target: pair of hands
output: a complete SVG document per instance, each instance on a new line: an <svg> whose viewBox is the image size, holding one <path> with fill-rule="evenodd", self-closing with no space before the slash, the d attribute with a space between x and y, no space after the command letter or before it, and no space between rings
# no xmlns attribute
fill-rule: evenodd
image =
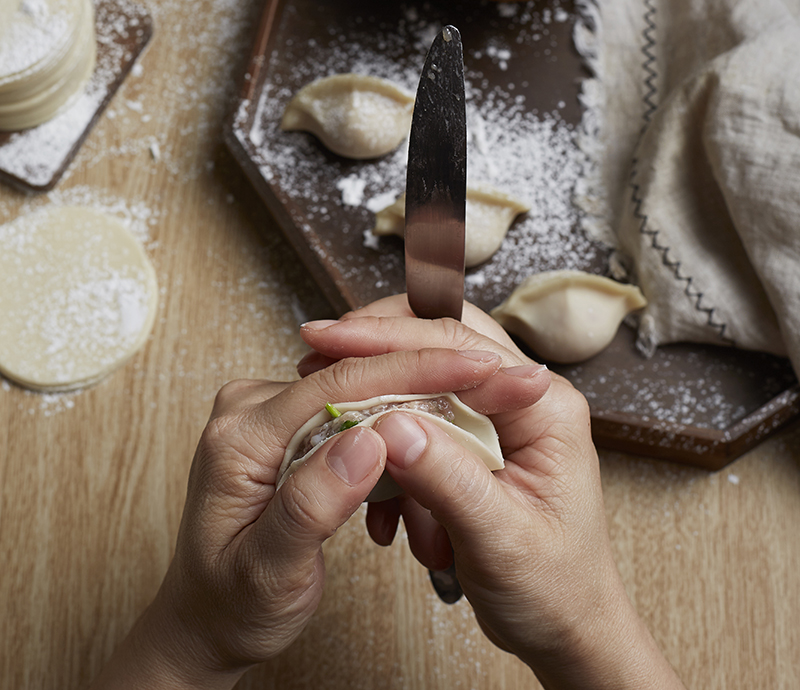
<svg viewBox="0 0 800 690"><path fill-rule="evenodd" d="M153 687L231 687L249 666L277 655L299 635L320 602L324 579L322 544L355 512L385 469L405 491L405 496L368 507L367 528L377 544L390 544L402 515L413 554L428 568L443 569L455 558L459 580L483 630L495 643L528 663L546 687L657 687L646 682L672 674L628 602L612 559L607 536L596 453L591 442L587 404L569 383L526 358L491 318L467 303L463 323L448 320L424 321L413 317L403 296L381 301L336 321L307 323L300 332L313 351L297 365L303 380L290 384L256 381L235 381L221 389L193 463L175 556L158 595L93 687L126 687L119 678L146 680ZM493 418L507 466L494 474L434 425L407 413L392 412L371 429L356 426L331 438L276 492L277 473L287 444L297 428L328 402L365 399L382 394L422 394L455 391L466 404Z"/></svg>

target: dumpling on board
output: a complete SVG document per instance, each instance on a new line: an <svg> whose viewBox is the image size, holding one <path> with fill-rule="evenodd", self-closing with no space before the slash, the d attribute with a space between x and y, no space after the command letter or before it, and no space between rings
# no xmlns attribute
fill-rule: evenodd
<svg viewBox="0 0 800 690"><path fill-rule="evenodd" d="M344 73L318 79L303 87L290 101L282 118L281 129L307 131L313 134L331 151L341 156L353 159L368 159L382 156L394 150L409 134L413 111L414 97L390 81L382 78L352 73Z"/></svg>
<svg viewBox="0 0 800 690"><path fill-rule="evenodd" d="M530 206L519 200L501 191L486 185L476 185L467 187L466 202L466 240L465 263L466 267L473 267L489 259L499 248L516 216L530 210ZM403 236L405 223L405 195L403 194L393 203L376 214L375 225L372 232L377 236L394 235Z"/></svg>
<svg viewBox="0 0 800 690"><path fill-rule="evenodd" d="M504 468L504 461L494 425L488 417L473 410L451 393L428 395L384 395L362 401L338 403L328 405L304 424L294 435L288 445L278 475L278 488L318 449L332 436L355 425L371 427L384 415L398 409L424 417L440 427L453 439L480 457L491 471ZM388 473L384 473L368 497L367 501L381 501L399 495L402 491Z"/></svg>
<svg viewBox="0 0 800 690"><path fill-rule="evenodd" d="M574 363L588 359L599 353L609 345L625 317L630 313L644 308L647 303L640 289L635 286L621 283L605 277L574 270L559 270L532 275L514 290L507 300L490 313L508 332L518 336L539 356L547 360L560 363Z"/></svg>

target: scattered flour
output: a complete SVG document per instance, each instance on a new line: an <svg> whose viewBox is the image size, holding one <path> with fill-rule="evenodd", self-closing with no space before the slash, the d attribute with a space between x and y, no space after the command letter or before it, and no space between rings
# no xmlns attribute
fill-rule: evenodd
<svg viewBox="0 0 800 690"><path fill-rule="evenodd" d="M364 191L368 181L354 174L343 178L339 179L334 186L342 192L341 202L346 206L358 206L362 205L364 198Z"/></svg>
<svg viewBox="0 0 800 690"><path fill-rule="evenodd" d="M374 214L384 209L396 201L398 195L392 190L375 195L368 199L364 204L367 209Z"/></svg>
<svg viewBox="0 0 800 690"><path fill-rule="evenodd" d="M467 299L497 305L524 276L535 271L559 267L581 269L599 261L598 246L576 231L581 221L572 197L587 163L577 142L578 132L561 118L557 108L544 113L530 107L517 83L489 83L481 67L484 60L509 69L518 51L538 50L545 59L554 44L543 14L521 6L513 11L501 3L496 11L503 20L512 22L521 44L506 45L494 37L485 45L465 45L469 57L466 78L468 125L468 173L470 181L488 183L530 203L533 209L517 221L493 260L468 272ZM287 103L300 87L316 78L342 72L362 73L385 78L414 93L421 63L438 26L427 13L413 7L406 8L398 25L350 33L336 26L329 41L291 39L274 47L281 55L281 63L292 64L292 72L272 72L254 103L243 102L237 114L236 135L255 146L262 177L277 184L303 210L294 222L312 233L314 227L335 221L345 243L349 236L365 238L373 220L363 210L373 214L395 199L405 188L407 144L381 159L353 165L331 159L309 134L281 131L278 125ZM403 268L396 252L387 252L370 240L366 247L378 250L355 268L340 260L335 247L325 256L346 279L365 280L374 272L376 286L386 284L386 276ZM344 206L344 219L330 211ZM417 54L408 55L408 46L413 45Z"/></svg>

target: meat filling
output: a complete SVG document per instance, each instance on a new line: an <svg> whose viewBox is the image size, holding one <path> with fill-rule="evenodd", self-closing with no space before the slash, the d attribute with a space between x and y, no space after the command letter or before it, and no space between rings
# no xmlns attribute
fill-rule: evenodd
<svg viewBox="0 0 800 690"><path fill-rule="evenodd" d="M453 423L455 416L449 401L444 397L439 398L428 398L401 402L383 403L364 410L347 411L315 428L305 438L292 458L292 462L302 457L314 447L343 430L359 423L373 416L392 410L414 410L429 413Z"/></svg>

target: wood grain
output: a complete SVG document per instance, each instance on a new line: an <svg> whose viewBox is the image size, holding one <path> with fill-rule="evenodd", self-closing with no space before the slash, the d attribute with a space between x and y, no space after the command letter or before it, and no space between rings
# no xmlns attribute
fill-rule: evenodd
<svg viewBox="0 0 800 690"><path fill-rule="evenodd" d="M0 687L31 690L85 687L156 591L171 556L193 450L219 386L236 377L293 378L295 361L305 352L296 330L299 321L330 315L330 308L220 144L222 125L237 89L236 76L248 54L261 6L247 0L167 1L151 5L156 34L141 62L141 75L130 75L55 192L34 199L0 188L0 222L38 205L84 199L89 203L117 204L146 223L148 252L156 266L162 292L156 328L145 348L129 364L97 386L76 394L47 398L4 383L0 387L0 587ZM607 513L617 562L636 605L688 687L708 689L763 688L790 690L800 687L800 539L800 429L794 425L716 474L614 453L601 454ZM327 548L327 589L321 607L304 634L286 654L248 673L240 688L332 689L537 688L525 666L485 641L465 601L451 607L439 603L402 537L387 550L372 545L358 516L333 538ZM159 160L149 152L154 140L159 143Z"/></svg>

